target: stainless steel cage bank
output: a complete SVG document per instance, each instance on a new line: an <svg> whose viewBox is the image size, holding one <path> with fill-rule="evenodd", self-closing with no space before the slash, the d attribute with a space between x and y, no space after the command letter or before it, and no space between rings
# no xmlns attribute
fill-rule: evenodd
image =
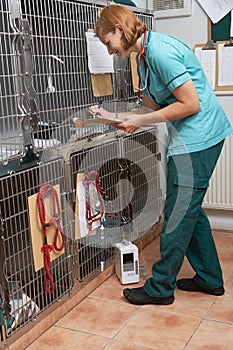
<svg viewBox="0 0 233 350"><path fill-rule="evenodd" d="M0 235L0 304L1 346L7 346L9 339L20 335L20 330L63 296L72 294L74 287L78 284L80 288L100 272L100 260L104 260L107 264L111 264L114 256L114 244L125 238L133 241L141 237L157 223L161 214L161 198L159 168L159 150L158 131L156 127L139 131L132 135L116 131L113 127L100 125L81 129L73 128L73 116L87 117L86 111L90 105L98 103L100 99L93 96L87 62L85 31L94 27L98 11L106 2L54 0L43 2L36 0L0 0L0 90L0 130L1 134L0 151ZM59 185L62 222L62 229L66 238L64 253L51 262L50 269L54 284L54 293L49 294L44 291L45 267L35 271L32 244L33 229L30 224L29 215L28 198L36 194L44 184ZM75 212L77 184L77 174L85 174L90 172L98 173L100 183L108 198L114 205L114 215L106 215L104 231L98 226L95 234L77 239L75 233ZM112 76L114 94L100 98L108 108L129 108L135 98L132 86L129 61L122 65L115 59L115 70ZM136 13L147 25L149 29L153 29L153 15L134 7ZM106 206L106 213L112 210Z"/></svg>

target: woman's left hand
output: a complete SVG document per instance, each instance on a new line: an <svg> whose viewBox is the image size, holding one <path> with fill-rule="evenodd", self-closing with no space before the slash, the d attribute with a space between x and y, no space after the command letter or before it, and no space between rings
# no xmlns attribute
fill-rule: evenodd
<svg viewBox="0 0 233 350"><path fill-rule="evenodd" d="M95 117L111 119L115 120L114 119L114 113L112 113L103 108L98 106L99 105L94 105L89 108L89 112Z"/></svg>

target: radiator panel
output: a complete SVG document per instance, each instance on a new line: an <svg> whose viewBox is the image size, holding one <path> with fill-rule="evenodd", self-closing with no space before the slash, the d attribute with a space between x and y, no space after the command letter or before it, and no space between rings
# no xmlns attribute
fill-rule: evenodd
<svg viewBox="0 0 233 350"><path fill-rule="evenodd" d="M232 154L233 146L233 134L232 134L226 138L221 154L214 172L210 181L210 186L204 199L203 206L206 208L216 209L233 210L233 158Z"/></svg>

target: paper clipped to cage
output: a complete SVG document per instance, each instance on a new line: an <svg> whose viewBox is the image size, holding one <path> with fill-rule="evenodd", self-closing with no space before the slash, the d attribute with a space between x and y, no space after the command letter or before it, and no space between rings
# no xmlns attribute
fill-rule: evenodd
<svg viewBox="0 0 233 350"><path fill-rule="evenodd" d="M106 47L93 32L86 32L87 49L88 59L88 66L90 73L95 74L99 74L112 73L114 72L113 63L113 56L108 54L107 48Z"/></svg>

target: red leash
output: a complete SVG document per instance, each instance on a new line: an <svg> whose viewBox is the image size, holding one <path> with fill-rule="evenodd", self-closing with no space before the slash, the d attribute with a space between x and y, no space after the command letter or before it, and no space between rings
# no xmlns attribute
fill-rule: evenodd
<svg viewBox="0 0 233 350"><path fill-rule="evenodd" d="M58 194L54 187L50 184L46 184L41 187L38 194L37 199L37 203L40 220L43 227L43 233L44 243L40 250L44 253L44 265L46 272L45 290L48 294L52 294L54 291L54 285L52 277L50 271L50 253L53 249L54 246L55 251L60 251L64 248L65 244L65 237L61 227L61 212ZM46 222L46 216L45 199L48 195L52 195L52 216L48 222ZM46 228L55 225L56 229L53 242L53 246L48 244L47 239L47 235ZM60 246L58 246L58 242L59 232L62 242Z"/></svg>
<svg viewBox="0 0 233 350"><path fill-rule="evenodd" d="M115 218L116 216L116 211L111 201L102 187L100 183L98 173L93 171L83 176L82 182L85 188L86 198L86 219L89 226L89 229L92 230L92 226L94 222L103 220L104 216L106 215L110 217L111 218ZM97 207L94 214L90 195L90 185L93 185L95 189L96 193L96 198L99 203L99 207L97 210ZM109 214L110 213L105 213L104 202L105 199L109 204L112 209L113 215Z"/></svg>

